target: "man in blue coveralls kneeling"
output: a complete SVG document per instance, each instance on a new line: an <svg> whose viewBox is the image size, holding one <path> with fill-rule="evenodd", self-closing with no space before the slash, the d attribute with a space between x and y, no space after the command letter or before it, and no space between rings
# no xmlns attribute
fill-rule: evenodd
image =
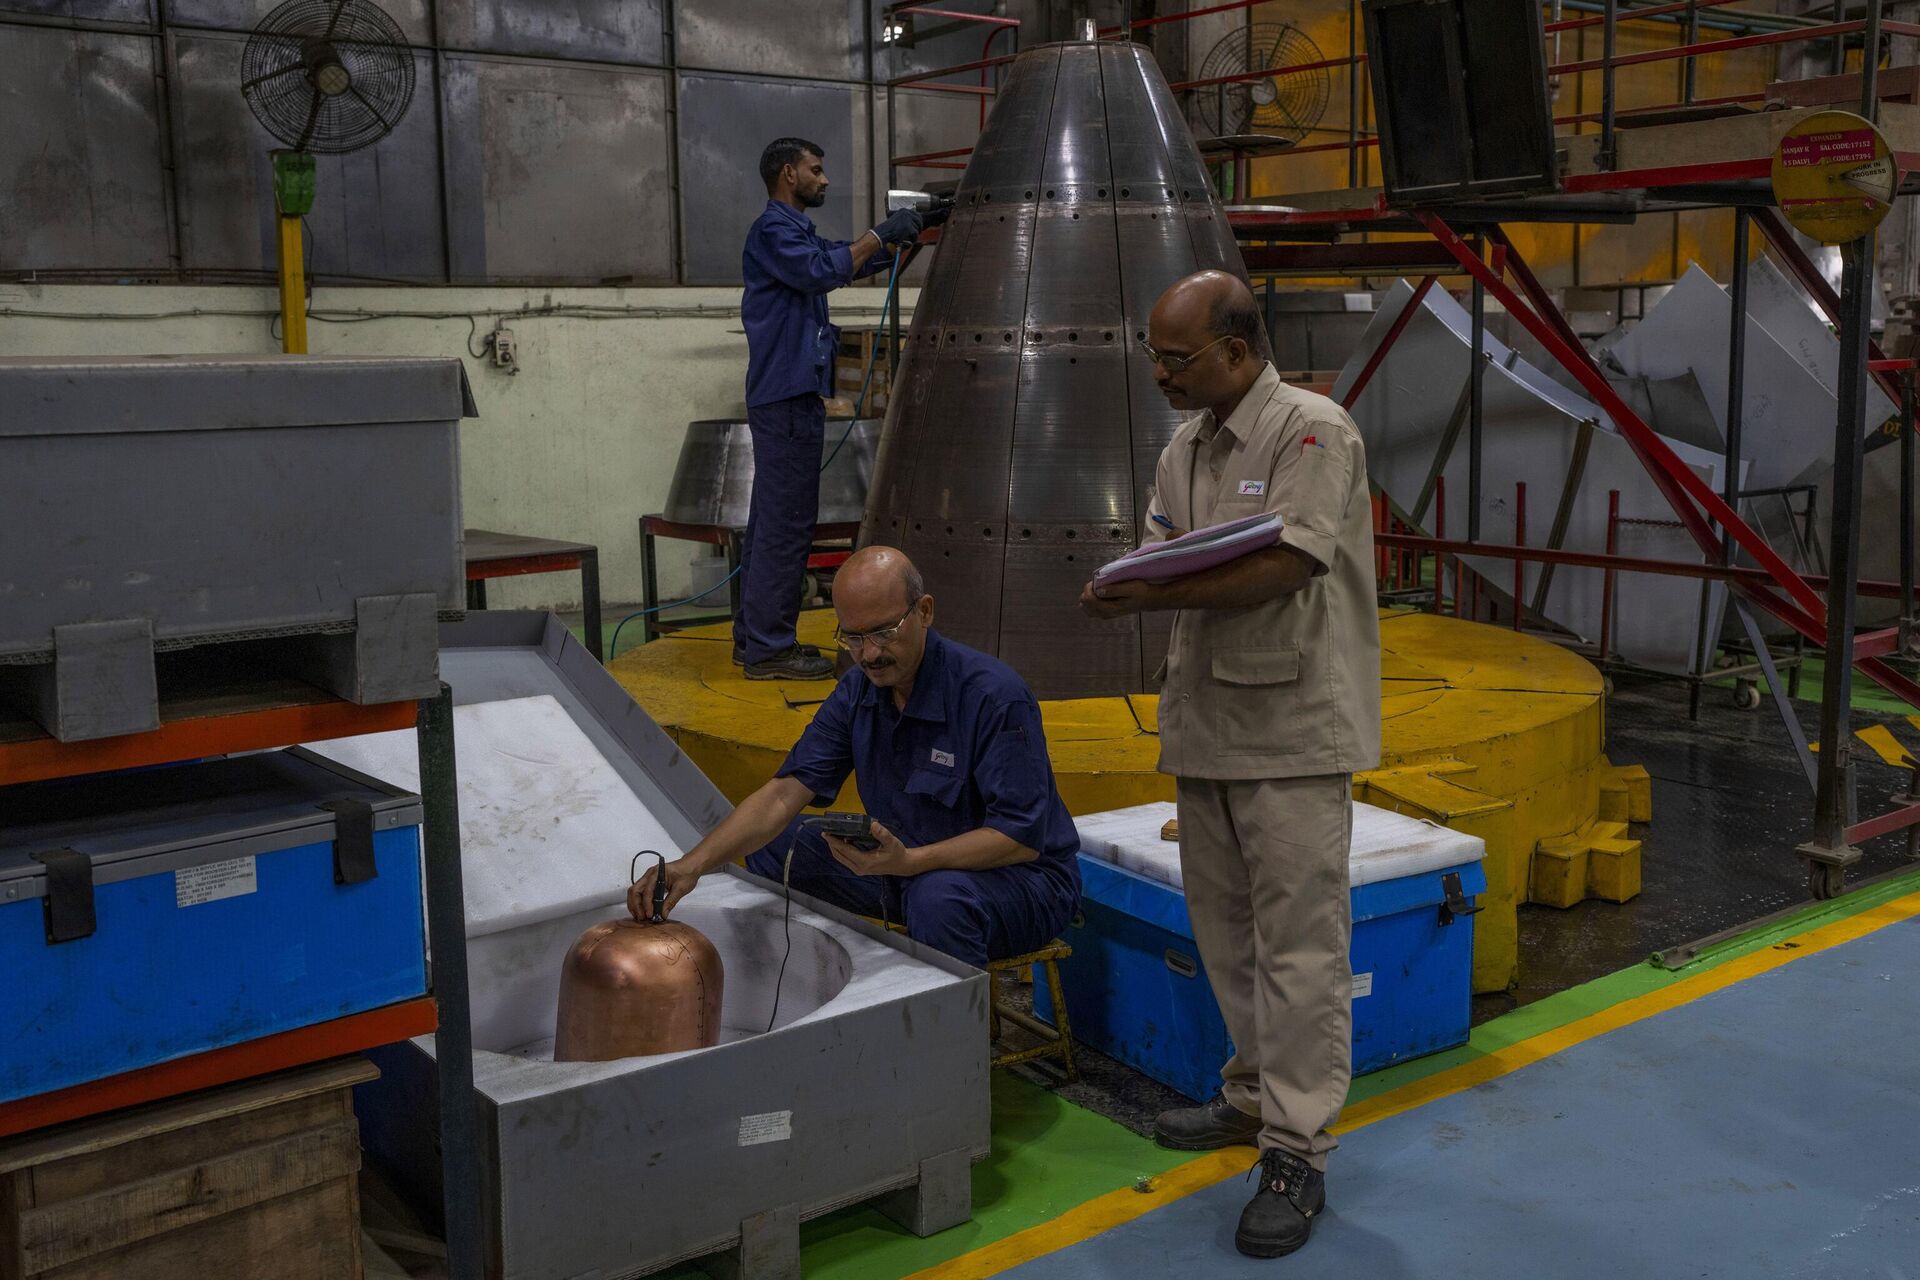
<svg viewBox="0 0 1920 1280"><path fill-rule="evenodd" d="M734 625L734 660L750 679L826 679L835 665L814 648L798 644L795 630L806 563L816 527L825 419L823 398L832 396L838 331L830 322L826 294L858 278L885 269L891 260L888 243L911 244L923 227L918 212L901 209L851 243L821 238L805 211L822 206L829 186L821 147L801 138L780 138L765 147L759 166L770 200L748 233L743 254L742 320L750 349L745 398L756 463L748 526L740 548L740 614Z"/></svg>
<svg viewBox="0 0 1920 1280"><path fill-rule="evenodd" d="M687 855L666 865L669 910L707 873L746 854L748 870L779 882L790 853L792 888L859 913L902 923L911 937L975 966L1036 949L1058 936L1079 904L1078 835L1055 785L1036 701L1022 680L1001 661L946 639L932 628L934 605L913 565L896 548L870 547L855 553L837 573L833 589L839 640L857 662L824 702L774 778L748 797ZM851 772L873 820L871 852L800 825L803 807L829 804ZM649 904L655 872L649 871L631 890L630 903Z"/></svg>

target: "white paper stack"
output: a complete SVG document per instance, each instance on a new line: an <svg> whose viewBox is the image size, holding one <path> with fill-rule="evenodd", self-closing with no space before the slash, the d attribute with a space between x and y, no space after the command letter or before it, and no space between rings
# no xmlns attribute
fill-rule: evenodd
<svg viewBox="0 0 1920 1280"><path fill-rule="evenodd" d="M1167 581L1204 571L1277 544L1282 523L1278 513L1260 513L1197 530L1163 542L1148 544L1098 568L1092 576L1096 584L1103 584L1129 580Z"/></svg>

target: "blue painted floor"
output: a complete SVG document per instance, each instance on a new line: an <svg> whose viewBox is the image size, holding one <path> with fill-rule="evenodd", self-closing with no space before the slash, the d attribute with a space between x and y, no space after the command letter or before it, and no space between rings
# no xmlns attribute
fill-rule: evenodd
<svg viewBox="0 0 1920 1280"><path fill-rule="evenodd" d="M1587 1042L1499 1079L1348 1134L1329 1164L1328 1209L1305 1250L1275 1262L1246 1259L1233 1249L1232 1230L1252 1185L1230 1180L1091 1240L1004 1273L1019 1280L1072 1280L1136 1276L1337 1278L1440 1277L1773 1278L1793 1280L1920 1277L1920 920L1909 919Z"/></svg>

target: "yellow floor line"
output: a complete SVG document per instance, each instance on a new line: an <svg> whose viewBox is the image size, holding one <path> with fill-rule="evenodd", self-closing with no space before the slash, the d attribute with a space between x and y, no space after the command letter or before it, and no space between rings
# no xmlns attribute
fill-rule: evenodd
<svg viewBox="0 0 1920 1280"><path fill-rule="evenodd" d="M1354 1105L1344 1113L1334 1132L1346 1133L1495 1079L1596 1037L1692 1001L1750 978L1920 915L1920 891L1817 928L1567 1024ZM1155 1177L1146 1193L1128 1187L1097 1197L1055 1218L911 1275L906 1280L982 1280L1093 1237L1247 1171L1258 1157L1252 1147L1235 1147L1205 1155Z"/></svg>
<svg viewBox="0 0 1920 1280"><path fill-rule="evenodd" d="M1855 736L1872 750L1886 763L1895 767L1906 767L1907 750L1885 725L1874 724L1856 731Z"/></svg>

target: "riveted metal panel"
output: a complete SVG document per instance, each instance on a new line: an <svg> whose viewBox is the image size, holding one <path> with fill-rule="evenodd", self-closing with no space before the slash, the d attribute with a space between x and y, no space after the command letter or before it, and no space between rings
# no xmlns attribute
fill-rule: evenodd
<svg viewBox="0 0 1920 1280"><path fill-rule="evenodd" d="M280 144L257 123L238 90L244 36L207 32L174 36L183 266L198 271L272 270L277 258L277 236L269 152ZM417 97L392 134L360 152L317 156L315 205L308 219L308 269L310 274L438 281L446 274L433 104ZM418 83L431 84L431 55L415 53Z"/></svg>
<svg viewBox="0 0 1920 1280"><path fill-rule="evenodd" d="M509 280L542 277L596 282L613 279L658 283L672 278L670 183L667 170L666 77L659 71L529 62L463 55L444 58L448 181L454 277L463 280ZM577 198L582 174L595 174L593 199Z"/></svg>
<svg viewBox="0 0 1920 1280"><path fill-rule="evenodd" d="M1033 247L1033 225L1038 207L1033 203L1007 204L989 202L954 216L968 220L966 249L942 323L952 332L964 332L968 342L976 332L1017 331L1025 325Z"/></svg>
<svg viewBox="0 0 1920 1280"><path fill-rule="evenodd" d="M9 28L0 45L0 92L12 105L16 126L0 130L0 256L0 269L40 270L95 267L104 262L130 267L168 266L170 253L154 63L158 43L151 37L21 26Z"/></svg>
<svg viewBox="0 0 1920 1280"><path fill-rule="evenodd" d="M1055 699L1095 696L1114 692L1115 673L1132 673L1139 665L1139 629L1134 618L1099 620L1088 619L1077 603L1083 586L1094 569L1128 548L1102 545L1091 551L1057 538L1007 548L998 654L1025 677L1038 698Z"/></svg>
<svg viewBox="0 0 1920 1280"><path fill-rule="evenodd" d="M1017 349L999 344L993 348L944 351L936 368L929 396L929 420L938 424L919 445L906 514L910 521L933 527L965 526L956 534L975 546L980 538L1002 539L1008 508L1008 482L1015 400L1021 364Z"/></svg>
<svg viewBox="0 0 1920 1280"><path fill-rule="evenodd" d="M1111 170L1108 154L1108 132L1098 45L1062 45L1046 134L1042 179L1046 186L1085 187L1090 197L1094 189L1108 187Z"/></svg>
<svg viewBox="0 0 1920 1280"><path fill-rule="evenodd" d="M167 23L176 27L205 27L241 33L251 32L257 24L277 7L281 0L169 0L166 12ZM380 5L399 26L410 44L429 47L432 42L432 28L428 13L429 0L380 0Z"/></svg>
<svg viewBox="0 0 1920 1280"><path fill-rule="evenodd" d="M1121 279L1121 308L1125 323L1136 341L1143 340L1153 305L1170 284L1200 267L1186 222L1177 206L1168 204L1122 204L1117 209L1116 230Z"/></svg>
<svg viewBox="0 0 1920 1280"><path fill-rule="evenodd" d="M1185 207L1186 220L1196 259L1201 269L1225 270L1247 281L1244 264L1224 214L1210 202L1205 204L1191 203Z"/></svg>
<svg viewBox="0 0 1920 1280"><path fill-rule="evenodd" d="M849 80L864 77L867 11L866 0L782 0L776 5L767 0L681 0L676 9L677 62L681 68L798 76L834 80Z"/></svg>
<svg viewBox="0 0 1920 1280"><path fill-rule="evenodd" d="M544 0L530 5L523 0L438 0L441 41L446 47L495 53L545 56L631 64L662 65L664 57L660 0Z"/></svg>
<svg viewBox="0 0 1920 1280"><path fill-rule="evenodd" d="M1134 73L1132 61L1123 47L1103 46L1102 63L1108 114L1113 123L1108 134L1112 179L1125 190L1120 199L1173 201L1175 184L1167 130L1177 127L1185 138L1185 128L1176 115L1162 120L1155 112L1144 78Z"/></svg>
<svg viewBox="0 0 1920 1280"><path fill-rule="evenodd" d="M959 189L961 197L996 194L1004 200L1006 189L1027 187L1038 182L1043 171L1048 128L1059 61L1059 46L1044 46L1021 55L1013 65L963 175Z"/></svg>
<svg viewBox="0 0 1920 1280"><path fill-rule="evenodd" d="M1239 257L1206 185L1198 156L1150 61L1108 46L1055 45L1027 51L1015 62L960 186L960 199L917 313L880 457L863 538L900 542L920 566L938 600L964 600L961 619L941 613L948 632L1010 660L1043 698L1146 689L1165 652L1165 621L1087 619L1076 602L1092 569L1135 545L1159 453L1182 419L1159 394L1142 343L1151 306L1168 285L1204 264L1240 271ZM1177 174L1201 177L1183 188Z"/></svg>
<svg viewBox="0 0 1920 1280"><path fill-rule="evenodd" d="M1144 92L1148 115L1136 123L1145 133L1158 133L1167 148L1174 186L1183 202L1212 198L1212 188L1204 163L1181 114L1149 51L1139 45L1120 45L1116 50L1123 74L1128 62L1132 63L1133 73Z"/></svg>
<svg viewBox="0 0 1920 1280"><path fill-rule="evenodd" d="M1122 349L1117 341L1100 343L1097 333L1081 343L1053 341L1027 351L1023 357L1013 439L1013 468L1009 486L1010 518L1016 523L1087 525L1087 529L1067 540L1083 543L1092 536L1101 544L1129 538L1135 502ZM1018 528L1011 538L1021 540Z"/></svg>
<svg viewBox="0 0 1920 1280"><path fill-rule="evenodd" d="M855 150L856 114L864 94L854 86L772 81L725 75L681 74L678 110L682 214L685 230L687 284L740 284L742 249L747 231L766 206L767 193L758 173L759 156L766 143L785 135L801 136L824 148L829 187L826 205L808 212L822 236L849 241L872 224L865 212L869 207Z"/></svg>
<svg viewBox="0 0 1920 1280"><path fill-rule="evenodd" d="M1078 325L1095 333L1120 332L1114 305L1121 270L1111 200L1094 198L1093 189L1046 187L1043 192L1058 192L1057 198L1043 200L1038 206L1031 240L1034 259L1047 263L1047 271L1033 273L1026 294L1026 313L1029 327Z"/></svg>

